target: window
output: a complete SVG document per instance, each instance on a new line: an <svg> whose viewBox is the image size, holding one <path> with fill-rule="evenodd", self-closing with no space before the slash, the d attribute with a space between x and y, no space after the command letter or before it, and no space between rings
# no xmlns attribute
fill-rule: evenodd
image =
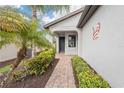
<svg viewBox="0 0 124 93"><path fill-rule="evenodd" d="M68 47L76 47L76 35L69 35L68 38Z"/></svg>

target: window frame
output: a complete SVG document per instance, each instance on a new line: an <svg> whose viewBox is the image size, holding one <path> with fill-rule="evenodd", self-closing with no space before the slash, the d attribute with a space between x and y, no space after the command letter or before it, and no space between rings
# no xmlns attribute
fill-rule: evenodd
<svg viewBox="0 0 124 93"><path fill-rule="evenodd" d="M68 35L68 46L70 48L76 48L77 44L77 40L75 39L77 39L77 35L73 34L69 34L71 35ZM72 41L73 45L71 47L70 44ZM69 40L70 36L71 38L71 40ZM74 37L74 38L73 39L73 37Z"/></svg>

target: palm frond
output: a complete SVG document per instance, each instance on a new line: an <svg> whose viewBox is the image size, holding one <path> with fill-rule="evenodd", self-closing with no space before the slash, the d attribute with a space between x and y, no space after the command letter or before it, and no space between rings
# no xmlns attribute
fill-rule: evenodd
<svg viewBox="0 0 124 93"><path fill-rule="evenodd" d="M67 5L40 5L36 6L39 11L43 13L45 13L49 10L52 10L56 12L60 12L64 11L68 12L69 10L69 6Z"/></svg>
<svg viewBox="0 0 124 93"><path fill-rule="evenodd" d="M0 31L0 48L1 48L6 45L14 43L16 34L12 32L10 32Z"/></svg>
<svg viewBox="0 0 124 93"><path fill-rule="evenodd" d="M50 10L57 12L63 13L62 12L62 11L67 12L69 12L70 8L69 5L30 5L32 6L28 6L32 9L32 19L35 20L37 19L37 13L39 10L39 13L43 14L48 12Z"/></svg>
<svg viewBox="0 0 124 93"><path fill-rule="evenodd" d="M28 23L26 22L28 22L21 13L19 13L16 9L9 7L0 7L0 30L7 31L21 31L26 30L28 25L27 26Z"/></svg>
<svg viewBox="0 0 124 93"><path fill-rule="evenodd" d="M18 47L20 47L27 46L25 47L31 46L32 43L36 45L36 46L43 47L50 47L51 45L49 41L47 40L45 36L47 35L48 31L43 30L41 31L37 31L38 26L38 22L36 20L31 22L31 21L26 19L21 13L17 12L17 10L6 7L4 8L0 8L0 48L1 48L6 45L9 44L14 44Z"/></svg>

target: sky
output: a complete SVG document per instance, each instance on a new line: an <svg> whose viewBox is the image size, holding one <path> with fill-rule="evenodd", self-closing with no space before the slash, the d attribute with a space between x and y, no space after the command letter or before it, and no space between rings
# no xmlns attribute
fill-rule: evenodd
<svg viewBox="0 0 124 93"><path fill-rule="evenodd" d="M67 14L64 10L62 13L57 12L59 13L54 12L56 11L50 10L45 13L46 14L41 15L41 13L36 13L38 14L38 18L41 19L43 19L41 20L45 23L44 24L52 21L63 16ZM28 6L24 5L16 5L18 6L13 6L17 8L22 12L24 13L28 16L31 17L32 16L32 12L30 8ZM74 6L70 6L70 12L75 11L75 10L80 8L83 6L79 5L72 5Z"/></svg>
<svg viewBox="0 0 124 93"><path fill-rule="evenodd" d="M16 5L18 6L13 6L18 9L29 17L33 16L32 15L32 12L30 8L28 6L24 5Z"/></svg>
<svg viewBox="0 0 124 93"><path fill-rule="evenodd" d="M63 16L67 14L68 13L63 11L62 13L57 12L59 13L57 13L53 11L54 12L50 12L49 14L49 12L45 15L43 15L43 19L42 20L46 23L48 23L54 20ZM70 12L74 11L82 7L81 5L75 6L77 5L73 6L70 6Z"/></svg>

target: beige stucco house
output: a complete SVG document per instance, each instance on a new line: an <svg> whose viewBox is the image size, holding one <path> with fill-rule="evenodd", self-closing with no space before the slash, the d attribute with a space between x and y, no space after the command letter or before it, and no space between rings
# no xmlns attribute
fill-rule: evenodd
<svg viewBox="0 0 124 93"><path fill-rule="evenodd" d="M67 15L51 22L45 25L44 28L51 30L55 35L56 41L56 52L59 53L63 53L66 55L77 55L83 58L106 80L109 82L112 87L124 87L124 14L123 9L124 11L124 6L85 6L85 8L82 8Z"/></svg>

